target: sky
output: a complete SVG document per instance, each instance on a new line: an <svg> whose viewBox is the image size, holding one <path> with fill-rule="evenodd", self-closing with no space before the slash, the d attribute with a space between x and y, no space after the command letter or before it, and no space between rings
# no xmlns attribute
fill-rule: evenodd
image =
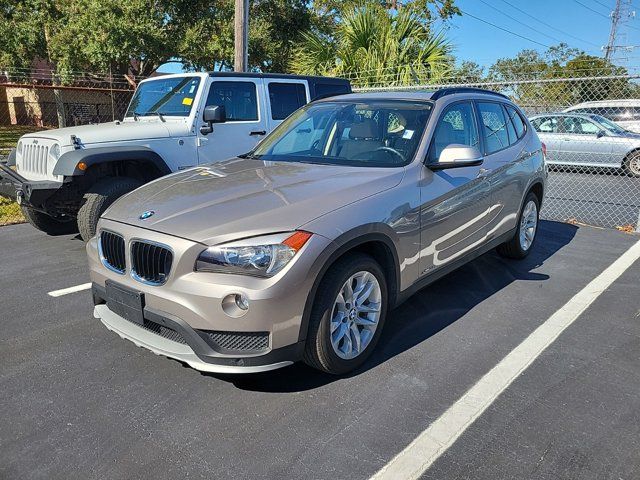
<svg viewBox="0 0 640 480"><path fill-rule="evenodd" d="M610 16L617 0L456 0L456 5L466 14L456 17L444 24L438 21L435 29L446 28L448 37L455 47L454 54L460 60L471 60L488 67L499 58L512 57L524 49L533 49L543 52L550 46L563 42L594 55L603 56L602 47L607 44L611 23ZM640 0L621 0L631 4L630 13L638 7L638 15L620 24L619 44L639 46L628 52L616 52L616 56L627 58L614 62L626 66L640 65ZM166 72L178 72L182 70L178 63L162 65L159 70ZM514 32L509 33L499 29L501 28Z"/></svg>
<svg viewBox="0 0 640 480"><path fill-rule="evenodd" d="M499 58L514 56L523 49L534 49L542 52L548 49L543 44L549 46L556 45L562 41L573 47L581 49L590 54L603 56L602 47L607 44L611 24L610 15L615 5L616 0L456 0L456 4L466 15L450 20L447 35L454 45L456 57L463 60L471 60L488 67ZM621 24L619 39L626 45L640 45L640 0L632 0L630 12L638 8L638 15ZM616 56L627 56L626 65L640 64L640 47L628 52L616 52ZM484 22L488 22L530 39L528 40L503 31Z"/></svg>

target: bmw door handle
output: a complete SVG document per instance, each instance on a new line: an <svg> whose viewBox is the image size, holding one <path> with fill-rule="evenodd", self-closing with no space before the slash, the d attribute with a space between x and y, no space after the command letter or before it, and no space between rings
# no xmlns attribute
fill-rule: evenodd
<svg viewBox="0 0 640 480"><path fill-rule="evenodd" d="M264 130L260 130L262 131L252 131L248 134L251 136L261 136L266 135L267 132Z"/></svg>

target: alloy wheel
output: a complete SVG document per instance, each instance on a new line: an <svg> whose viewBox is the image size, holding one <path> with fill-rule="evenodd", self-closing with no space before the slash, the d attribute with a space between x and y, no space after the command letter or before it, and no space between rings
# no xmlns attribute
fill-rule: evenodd
<svg viewBox="0 0 640 480"><path fill-rule="evenodd" d="M331 314L330 329L331 343L335 353L341 358L347 360L355 358L365 350L373 338L380 319L382 294L380 285L375 275L367 271L359 271L351 276L342 286L335 300Z"/></svg>
<svg viewBox="0 0 640 480"><path fill-rule="evenodd" d="M532 200L529 200L523 210L520 222L520 232L519 236L520 242L520 246L523 251L528 251L534 241L536 233L538 221L538 211L536 203Z"/></svg>

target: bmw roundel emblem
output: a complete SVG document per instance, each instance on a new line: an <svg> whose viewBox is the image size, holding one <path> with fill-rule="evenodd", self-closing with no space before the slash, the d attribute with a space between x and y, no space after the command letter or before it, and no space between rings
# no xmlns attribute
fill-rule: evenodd
<svg viewBox="0 0 640 480"><path fill-rule="evenodd" d="M139 217L140 220L145 220L149 218L154 215L155 212L153 210L149 210L142 213Z"/></svg>

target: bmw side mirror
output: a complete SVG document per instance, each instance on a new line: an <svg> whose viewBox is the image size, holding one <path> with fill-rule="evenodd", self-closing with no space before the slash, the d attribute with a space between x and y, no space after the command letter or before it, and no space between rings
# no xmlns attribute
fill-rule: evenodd
<svg viewBox="0 0 640 480"><path fill-rule="evenodd" d="M444 148L436 162L428 163L427 166L432 170L439 170L453 168L457 168L481 165L483 162L483 158L481 153L476 147L459 144L451 144Z"/></svg>
<svg viewBox="0 0 640 480"><path fill-rule="evenodd" d="M603 130L599 130L596 135L597 138L601 138L605 136L606 136L606 132Z"/></svg>
<svg viewBox="0 0 640 480"><path fill-rule="evenodd" d="M213 132L213 123L222 123L226 122L226 114L224 106L220 105L210 105L205 107L203 114L203 120L207 123L201 127L199 132L203 135L207 135Z"/></svg>

